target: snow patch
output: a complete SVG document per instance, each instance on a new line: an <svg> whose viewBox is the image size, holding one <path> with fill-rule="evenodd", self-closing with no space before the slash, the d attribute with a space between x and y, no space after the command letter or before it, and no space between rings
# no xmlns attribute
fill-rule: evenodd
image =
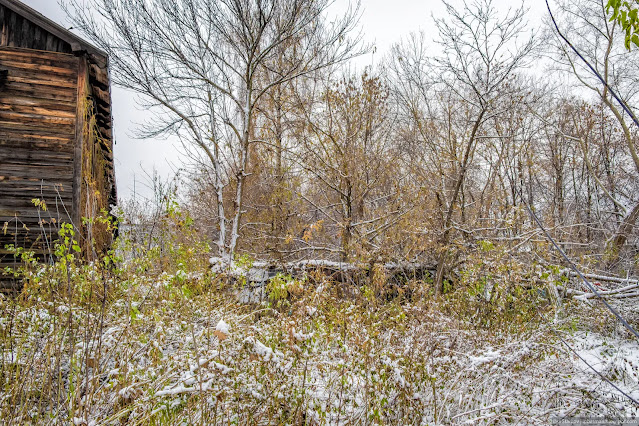
<svg viewBox="0 0 639 426"><path fill-rule="evenodd" d="M229 327L227 323L222 319L220 319L216 326L216 331L218 331L225 334L225 335L229 335Z"/></svg>

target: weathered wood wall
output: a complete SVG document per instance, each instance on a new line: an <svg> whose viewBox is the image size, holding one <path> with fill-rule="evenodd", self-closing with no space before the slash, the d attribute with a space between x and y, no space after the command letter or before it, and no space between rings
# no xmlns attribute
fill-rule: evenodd
<svg viewBox="0 0 639 426"><path fill-rule="evenodd" d="M110 205L115 204L116 200L112 144L111 121L111 104L107 73L94 63L81 58L79 66L78 89L79 96L78 107L78 129L82 134L76 137L82 140L81 165L79 180L80 190L78 203L76 223L82 222L78 218L94 218L110 210ZM89 257L93 256L93 251L99 252L110 246L113 235L108 232L103 222L82 224L82 234L87 237L87 242L84 246Z"/></svg>
<svg viewBox="0 0 639 426"><path fill-rule="evenodd" d="M70 44L42 28L40 26L8 8L0 5L0 46L16 47L20 47L53 52L68 53L72 53L72 48Z"/></svg>
<svg viewBox="0 0 639 426"><path fill-rule="evenodd" d="M42 261L50 261L60 222L71 222L78 232L77 236L88 259L111 244L113 235L104 225L83 222L83 218L94 218L117 201L112 151L111 104L107 58L105 54L34 10L15 0L0 0L0 289L8 284L1 272L5 266L14 266L16 260L5 246L9 244L35 251ZM46 209L34 205L34 200L45 201Z"/></svg>
<svg viewBox="0 0 639 426"><path fill-rule="evenodd" d="M5 86L0 91L0 226L8 225L0 234L0 268L4 262L13 262L12 256L7 256L5 244L14 244L34 250L43 257L49 253L48 242L55 238L56 224L62 221L70 221L73 208L74 147L76 134L78 58L70 54L36 51L18 48L0 47L0 68L8 71ZM33 199L44 200L48 210L39 209L34 206Z"/></svg>

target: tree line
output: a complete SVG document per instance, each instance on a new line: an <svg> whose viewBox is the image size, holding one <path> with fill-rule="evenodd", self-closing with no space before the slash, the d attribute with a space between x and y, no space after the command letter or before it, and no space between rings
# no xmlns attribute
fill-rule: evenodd
<svg viewBox="0 0 639 426"><path fill-rule="evenodd" d="M438 262L437 288L441 287L445 270L487 243L501 246L509 255L534 256L530 246L544 246L543 238L526 213L526 203L539 215L546 227L568 253L597 268L635 273L636 227L639 216L639 179L638 129L632 119L636 104L638 57L631 44L633 24L623 24L618 7L599 0L563 0L549 4L557 27L548 18L542 27L530 28L524 5L501 12L490 0L464 3L445 3L446 15L434 18L435 40L423 33L411 34L396 44L377 66L354 72L350 61L369 50L357 32L360 6L354 3L338 19L329 18L331 0L95 0L66 4L75 25L109 54L114 82L139 94L155 117L144 129L144 136L176 135L193 161L185 203L203 234L215 244L219 256L230 260L240 254L277 261L324 259L348 262L403 260ZM557 28L569 38L574 50L559 35ZM622 109L611 90L626 104Z"/></svg>

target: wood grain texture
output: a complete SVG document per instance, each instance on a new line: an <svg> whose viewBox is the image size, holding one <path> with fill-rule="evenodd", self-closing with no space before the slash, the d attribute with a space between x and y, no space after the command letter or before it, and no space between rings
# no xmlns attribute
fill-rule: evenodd
<svg viewBox="0 0 639 426"><path fill-rule="evenodd" d="M5 5L0 4L0 45L15 47L20 47L66 53L72 53L72 47L70 43L53 34L54 29L50 28L44 29L42 23L35 23Z"/></svg>
<svg viewBox="0 0 639 426"><path fill-rule="evenodd" d="M106 54L16 0L0 0L0 160L0 229L7 228L0 235L0 269L15 261L4 245L13 244L35 250L44 262L51 256L51 242L55 240L60 222L73 222L79 229L86 253L104 249L110 245L113 236L100 226L92 226L90 230L81 225L81 217L93 217L117 202L113 160L113 143L110 86ZM33 202L37 199L46 202L47 210L37 209ZM0 290L8 279L0 275Z"/></svg>
<svg viewBox="0 0 639 426"><path fill-rule="evenodd" d="M92 217L116 203L117 193L115 186L110 86L106 54L19 1L13 0L0 0L0 230L0 272L5 265L13 265L16 261L4 245L13 244L34 250L43 262L50 258L60 222L73 222L81 231L79 235L85 246L105 248L111 243L112 234L92 225L90 234L81 224L81 217ZM0 288L17 282L0 274ZM46 211L35 207L34 199L43 200L47 206ZM95 237L97 244L87 243Z"/></svg>
<svg viewBox="0 0 639 426"><path fill-rule="evenodd" d="M9 244L35 251L43 261L52 252L52 241L56 240L59 223L70 221L73 208L74 143L76 136L78 58L73 55L0 47L0 69L7 70L6 83L0 94L0 230L0 270L16 261L5 246ZM34 198L46 202L47 210L37 209L33 202ZM7 287L7 278L0 278L0 287Z"/></svg>

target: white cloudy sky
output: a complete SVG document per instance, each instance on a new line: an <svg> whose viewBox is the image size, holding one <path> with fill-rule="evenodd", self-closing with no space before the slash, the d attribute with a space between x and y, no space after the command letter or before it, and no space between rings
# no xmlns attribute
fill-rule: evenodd
<svg viewBox="0 0 639 426"><path fill-rule="evenodd" d="M114 86L112 93L114 126L116 143L115 150L116 171L118 190L121 199L132 197L134 193L138 196L149 195L148 176L155 168L162 175L166 176L180 166L179 148L166 140L139 140L132 136L137 124L145 120L146 114L136 106L135 96ZM362 14L360 22L365 41L376 44L376 52L358 60L356 66L361 67L373 63L384 55L392 44L414 31L424 30L432 39L434 34L431 15L441 16L445 13L441 0L362 0ZM63 25L68 23L64 12L56 0L21 0L51 19ZM525 5L530 9L529 18L531 25L538 25L545 12L545 4L543 0L524 0ZM506 9L510 6L520 4L506 0L494 0L495 7ZM348 0L337 0L334 8L337 13L348 4ZM460 4L462 0L449 0L453 5Z"/></svg>

